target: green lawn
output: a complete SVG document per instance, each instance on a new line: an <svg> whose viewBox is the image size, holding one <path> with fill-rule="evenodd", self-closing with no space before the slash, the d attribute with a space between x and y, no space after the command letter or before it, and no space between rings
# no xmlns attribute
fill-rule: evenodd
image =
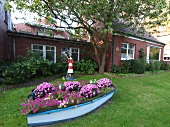
<svg viewBox="0 0 170 127"><path fill-rule="evenodd" d="M84 116L78 119L72 121L54 125L47 126L49 127L54 127L58 126L63 127L170 127L170 72L167 72L154 75L140 77L130 78L114 78L107 76L102 75L86 76L77 77L77 80L89 80L92 78L98 79L103 77L107 77L111 79L117 88L118 90L109 102L100 108L91 113ZM27 121L25 116L21 114L20 107L21 100L26 98L29 93L33 87L27 88L21 88L14 90L7 91L3 93L0 93L0 127L27 127Z"/></svg>

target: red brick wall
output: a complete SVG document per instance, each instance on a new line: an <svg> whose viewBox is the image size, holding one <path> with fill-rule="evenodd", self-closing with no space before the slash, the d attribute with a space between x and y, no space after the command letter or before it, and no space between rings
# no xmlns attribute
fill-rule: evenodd
<svg viewBox="0 0 170 127"><path fill-rule="evenodd" d="M107 56L108 56L106 60L106 69L104 70L108 71L109 71L109 70L113 63L112 62L112 57L115 59L113 60L115 65L119 66L122 65L123 60L122 62L121 58L121 50L122 42L126 43L130 43L135 45L135 49L134 58L137 59L139 58L139 52L140 48L144 49L144 52L147 53L147 47L148 43L149 45L162 47L161 52L161 60L163 60L163 46L164 48L163 44L162 46L158 44L155 44L143 41L133 39L124 37L125 36L114 36L113 41L114 45L113 47L114 47L113 51L114 51L112 55L112 47L111 45L110 50L109 49ZM112 56L113 55L115 56Z"/></svg>
<svg viewBox="0 0 170 127"><path fill-rule="evenodd" d="M16 56L25 56L27 55L27 51L31 49L31 44L36 44L47 45L56 46L56 55L61 55L61 48L64 47L71 47L80 48L80 61L84 56L91 55L93 58L93 54L92 51L93 53L91 46L86 45L82 45L80 41L80 44L76 44L71 42L66 42L63 40L59 42L59 41L56 40L58 39L52 40L50 40L42 38L36 38L31 36L27 37L21 36L17 36L13 38L15 38L15 45L16 49L15 50ZM11 36L10 36L11 38L13 37ZM10 40L12 41L14 40ZM12 43L14 42L10 42Z"/></svg>
<svg viewBox="0 0 170 127"><path fill-rule="evenodd" d="M23 31L33 33L31 34L36 34L36 32L35 27L31 26L25 25L25 23L17 23L19 24L15 24L14 27L15 27L17 32Z"/></svg>

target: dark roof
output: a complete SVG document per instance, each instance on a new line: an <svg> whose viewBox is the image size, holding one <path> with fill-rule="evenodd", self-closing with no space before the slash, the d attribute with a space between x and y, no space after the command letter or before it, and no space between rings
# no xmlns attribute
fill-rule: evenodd
<svg viewBox="0 0 170 127"><path fill-rule="evenodd" d="M150 35L149 32L148 32L144 29L142 29L138 27L134 28L130 27L128 27L124 24L116 22L113 22L113 26L119 26L115 28L117 29L115 29L113 28L114 33L118 33L123 35L135 37L140 39L153 42L165 45L165 43L161 42L155 38L156 37Z"/></svg>
<svg viewBox="0 0 170 127"><path fill-rule="evenodd" d="M61 43L68 43L73 44L84 45L91 46L91 43L84 41L78 41L75 39L67 39L57 38L45 36L35 35L27 33L23 33L10 31L7 31L7 34L11 36L18 36L30 38L43 39L44 40L55 41Z"/></svg>

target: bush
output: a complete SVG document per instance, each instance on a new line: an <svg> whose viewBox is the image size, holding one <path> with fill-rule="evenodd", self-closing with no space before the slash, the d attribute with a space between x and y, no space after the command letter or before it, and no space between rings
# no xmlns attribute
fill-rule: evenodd
<svg viewBox="0 0 170 127"><path fill-rule="evenodd" d="M161 61L154 61L155 66L155 70L160 70L161 66Z"/></svg>
<svg viewBox="0 0 170 127"><path fill-rule="evenodd" d="M154 61L152 60L147 64L146 69L147 71L151 71L154 72L160 70L167 70L167 66L166 63L159 61Z"/></svg>
<svg viewBox="0 0 170 127"><path fill-rule="evenodd" d="M139 60L131 60L131 65L130 69L132 73L141 74L143 74L145 71L145 67L143 63Z"/></svg>
<svg viewBox="0 0 170 127"><path fill-rule="evenodd" d="M4 65L0 67L0 72L2 72L0 75L0 83L3 84L9 85L14 84L18 84L20 83L29 81L35 78L41 77L44 76L49 76L55 74L57 74L63 72L63 68L66 68L66 64L61 62L56 63L46 60L43 59L43 57L38 56L34 53L29 51L28 56L24 57L18 57L16 61L17 62L13 62L10 64L4 64Z"/></svg>
<svg viewBox="0 0 170 127"><path fill-rule="evenodd" d="M94 74L92 73L96 72L96 70L98 67L97 63L94 61L90 59L86 60L83 59L79 62L75 62L75 63L74 67L75 65L74 69L81 72L88 74Z"/></svg>
<svg viewBox="0 0 170 127"><path fill-rule="evenodd" d="M114 65L112 65L110 69L110 72L113 73L119 74L123 74L127 73L127 71L124 66L119 66L121 67Z"/></svg>
<svg viewBox="0 0 170 127"><path fill-rule="evenodd" d="M161 66L160 69L163 70L170 70L170 64L169 64L166 62L161 62Z"/></svg>

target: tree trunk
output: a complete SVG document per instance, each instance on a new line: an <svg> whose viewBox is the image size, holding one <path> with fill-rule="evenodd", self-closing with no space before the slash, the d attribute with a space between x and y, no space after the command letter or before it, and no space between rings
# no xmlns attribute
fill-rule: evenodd
<svg viewBox="0 0 170 127"><path fill-rule="evenodd" d="M102 74L104 73L105 66L106 56L106 51L104 51L102 55L102 60L101 58L100 65L98 62L99 68L99 73Z"/></svg>

